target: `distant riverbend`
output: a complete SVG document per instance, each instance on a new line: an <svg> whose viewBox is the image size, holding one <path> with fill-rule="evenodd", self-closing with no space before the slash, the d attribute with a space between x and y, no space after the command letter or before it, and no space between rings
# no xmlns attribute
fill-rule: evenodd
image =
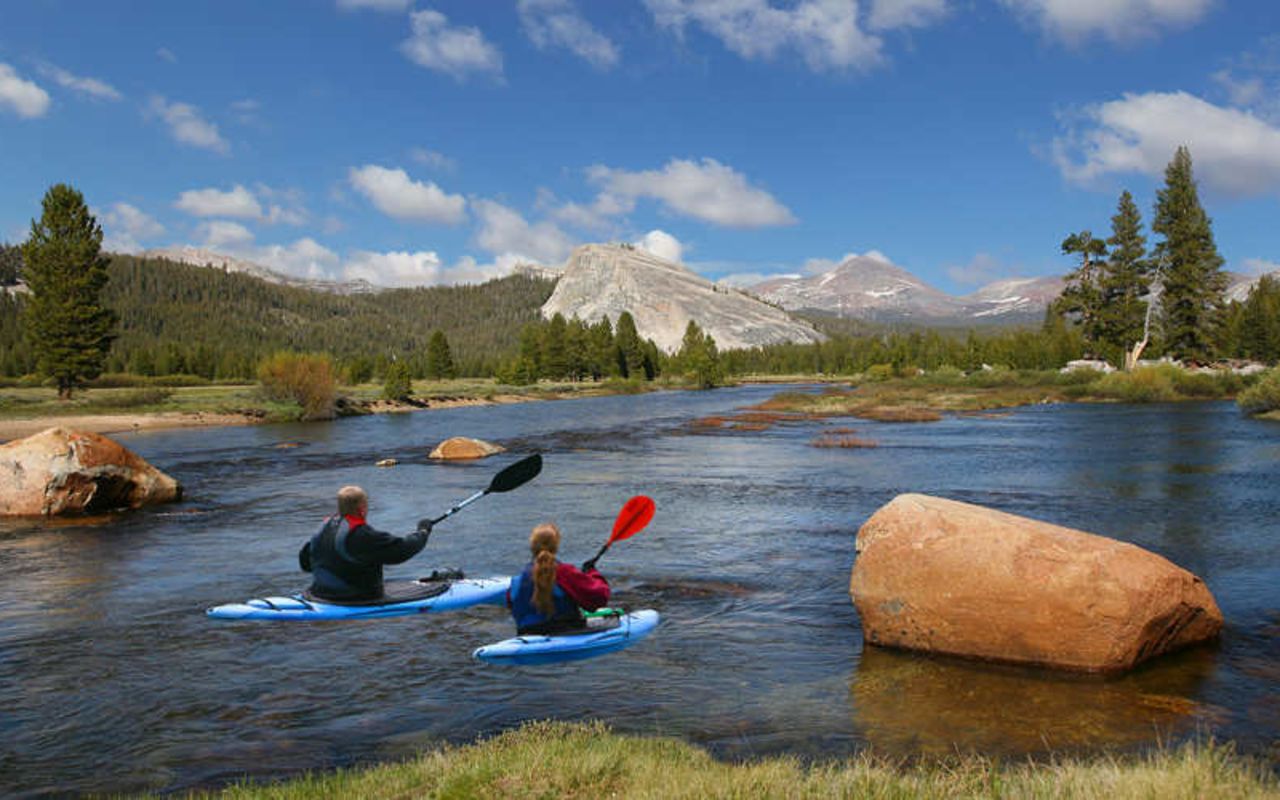
<svg viewBox="0 0 1280 800"><path fill-rule="evenodd" d="M667 392L351 418L339 424L301 423L126 433L119 440L183 482L189 494L181 505L94 520L0 521L0 724L6 793L24 795L181 789L408 756L443 742L469 742L532 719L605 720L618 732L674 736L732 758L780 754L837 758L869 748L895 757L961 751L1013 757L1135 749L1208 732L1272 763L1280 761L1280 539L1280 425L1245 417L1230 402L1024 406L996 414L944 416L931 424L804 417L769 425L695 425L766 401L781 391L820 393L823 386L745 386L708 392ZM1221 644L1163 658L1120 679L1101 680L935 659L865 647L847 590L857 528L876 508L905 490L940 495L1108 535L1146 547L1205 578L1227 617ZM650 638L624 653L564 667L502 669L472 661L472 648L510 635L511 622L499 608L370 622L309 625L217 623L203 616L205 606L303 587L296 551L329 510L335 489L351 482L369 489L374 523L401 532L485 485L499 467L531 451L542 453L546 468L535 481L507 495L493 495L439 526L424 554L388 574L405 578L453 564L476 576L510 573L524 564L529 527L552 518L565 530L564 558L579 563L602 544L623 501L640 492L655 498L659 512L644 533L614 546L601 564L622 607L659 609L664 623ZM450 435L473 436L507 446L509 454L470 464L431 464L429 448ZM846 435L875 446L814 446L815 440ZM382 457L400 461L393 470L373 466Z"/></svg>

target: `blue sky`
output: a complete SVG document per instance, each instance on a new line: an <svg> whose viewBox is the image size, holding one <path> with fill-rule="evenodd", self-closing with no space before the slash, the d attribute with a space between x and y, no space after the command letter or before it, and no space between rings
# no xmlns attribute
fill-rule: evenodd
<svg viewBox="0 0 1280 800"><path fill-rule="evenodd" d="M1280 268L1280 4L1269 0L661 0L332 0L253 2L86 2L33 0L0 7L0 239L21 240L47 186L63 180L81 188L119 251L187 243L254 260L294 274L401 285L478 280L504 273L518 259L559 264L576 243L636 241L714 278L817 270L849 254L876 251L947 291L965 292L996 278L1064 272L1069 266L1057 246L1074 229L1106 233L1120 189L1130 188L1148 220L1164 167L1177 144L1188 143L1221 250L1232 270L1254 272Z"/></svg>

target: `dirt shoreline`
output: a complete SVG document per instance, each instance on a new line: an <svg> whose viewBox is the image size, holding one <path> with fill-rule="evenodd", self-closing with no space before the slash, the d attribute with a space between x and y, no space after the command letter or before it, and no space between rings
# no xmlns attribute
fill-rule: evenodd
<svg viewBox="0 0 1280 800"><path fill-rule="evenodd" d="M192 428L262 424L267 421L256 415L244 413L194 412L137 412L125 413L50 415L27 418L12 418L0 419L0 443L27 437L51 427L62 427L102 434L178 428ZM367 414L404 413L461 407L499 405L542 400L548 398L507 394L483 398L458 397L428 400L424 406L378 400L366 408Z"/></svg>

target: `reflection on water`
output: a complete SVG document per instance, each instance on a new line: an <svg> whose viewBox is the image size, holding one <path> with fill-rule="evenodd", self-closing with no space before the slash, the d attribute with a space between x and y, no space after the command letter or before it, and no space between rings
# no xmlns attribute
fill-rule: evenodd
<svg viewBox="0 0 1280 800"><path fill-rule="evenodd" d="M681 736L730 758L780 753L821 757L852 753L869 745L894 754L972 750L1013 754L1135 746L1207 729L1253 753L1273 754L1280 726L1280 541L1273 521L1280 518L1280 426L1242 418L1230 404L1030 408L919 425L842 421L879 442L877 449L825 450L808 446L821 421L756 431L699 431L687 422L760 401L777 389L751 388L363 417L324 424L145 432L119 437L188 488L183 505L90 520L0 521L0 769L5 793L25 795L182 788L411 755L422 747L469 740L537 718L604 719L623 732ZM1186 652L1116 680L1079 679L867 649L847 593L856 530L875 509L902 491L933 493L1113 536L1153 550L1205 577L1228 621L1221 646ZM557 667L510 669L473 662L471 649L511 635L510 618L498 608L370 622L321 624L215 623L201 613L207 605L302 588L295 552L329 511L336 487L355 482L370 490L373 522L398 532L483 487L500 467L535 450L544 455L544 473L519 491L487 498L438 526L425 553L387 575L409 578L443 565L460 565L473 575L508 574L524 564L531 525L551 518L566 532L561 556L576 563L597 551L627 496L654 496L659 511L644 533L614 546L602 562L621 606L658 608L664 624L640 646L606 658ZM508 445L507 456L469 464L432 464L426 453L450 435L471 435ZM388 456L401 462L394 470L373 466Z"/></svg>
<svg viewBox="0 0 1280 800"><path fill-rule="evenodd" d="M958 751L1001 754L1074 751L1099 746L1120 747L1149 742L1154 734L1169 739L1200 726L1218 727L1227 722L1229 711L1194 700L1214 669L1214 653L1206 648L1174 655L1128 675L1112 679L1063 675L900 653L868 645L864 650L849 686L850 706L855 726L876 749L889 753L916 752L941 755Z"/></svg>

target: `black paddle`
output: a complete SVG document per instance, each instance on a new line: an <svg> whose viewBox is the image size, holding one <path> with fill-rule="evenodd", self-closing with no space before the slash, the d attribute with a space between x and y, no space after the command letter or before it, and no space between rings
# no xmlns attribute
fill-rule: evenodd
<svg viewBox="0 0 1280 800"><path fill-rule="evenodd" d="M465 499L440 516L427 521L433 526L444 520L489 493L500 493L510 491L530 481L540 473L542 466L541 454L534 454L510 465L494 476L489 486Z"/></svg>
<svg viewBox="0 0 1280 800"><path fill-rule="evenodd" d="M584 571L592 569L600 557L604 555L612 543L629 538L644 529L651 520L655 512L655 503L650 497L638 495L629 499L620 511L609 539L595 556L582 564Z"/></svg>

